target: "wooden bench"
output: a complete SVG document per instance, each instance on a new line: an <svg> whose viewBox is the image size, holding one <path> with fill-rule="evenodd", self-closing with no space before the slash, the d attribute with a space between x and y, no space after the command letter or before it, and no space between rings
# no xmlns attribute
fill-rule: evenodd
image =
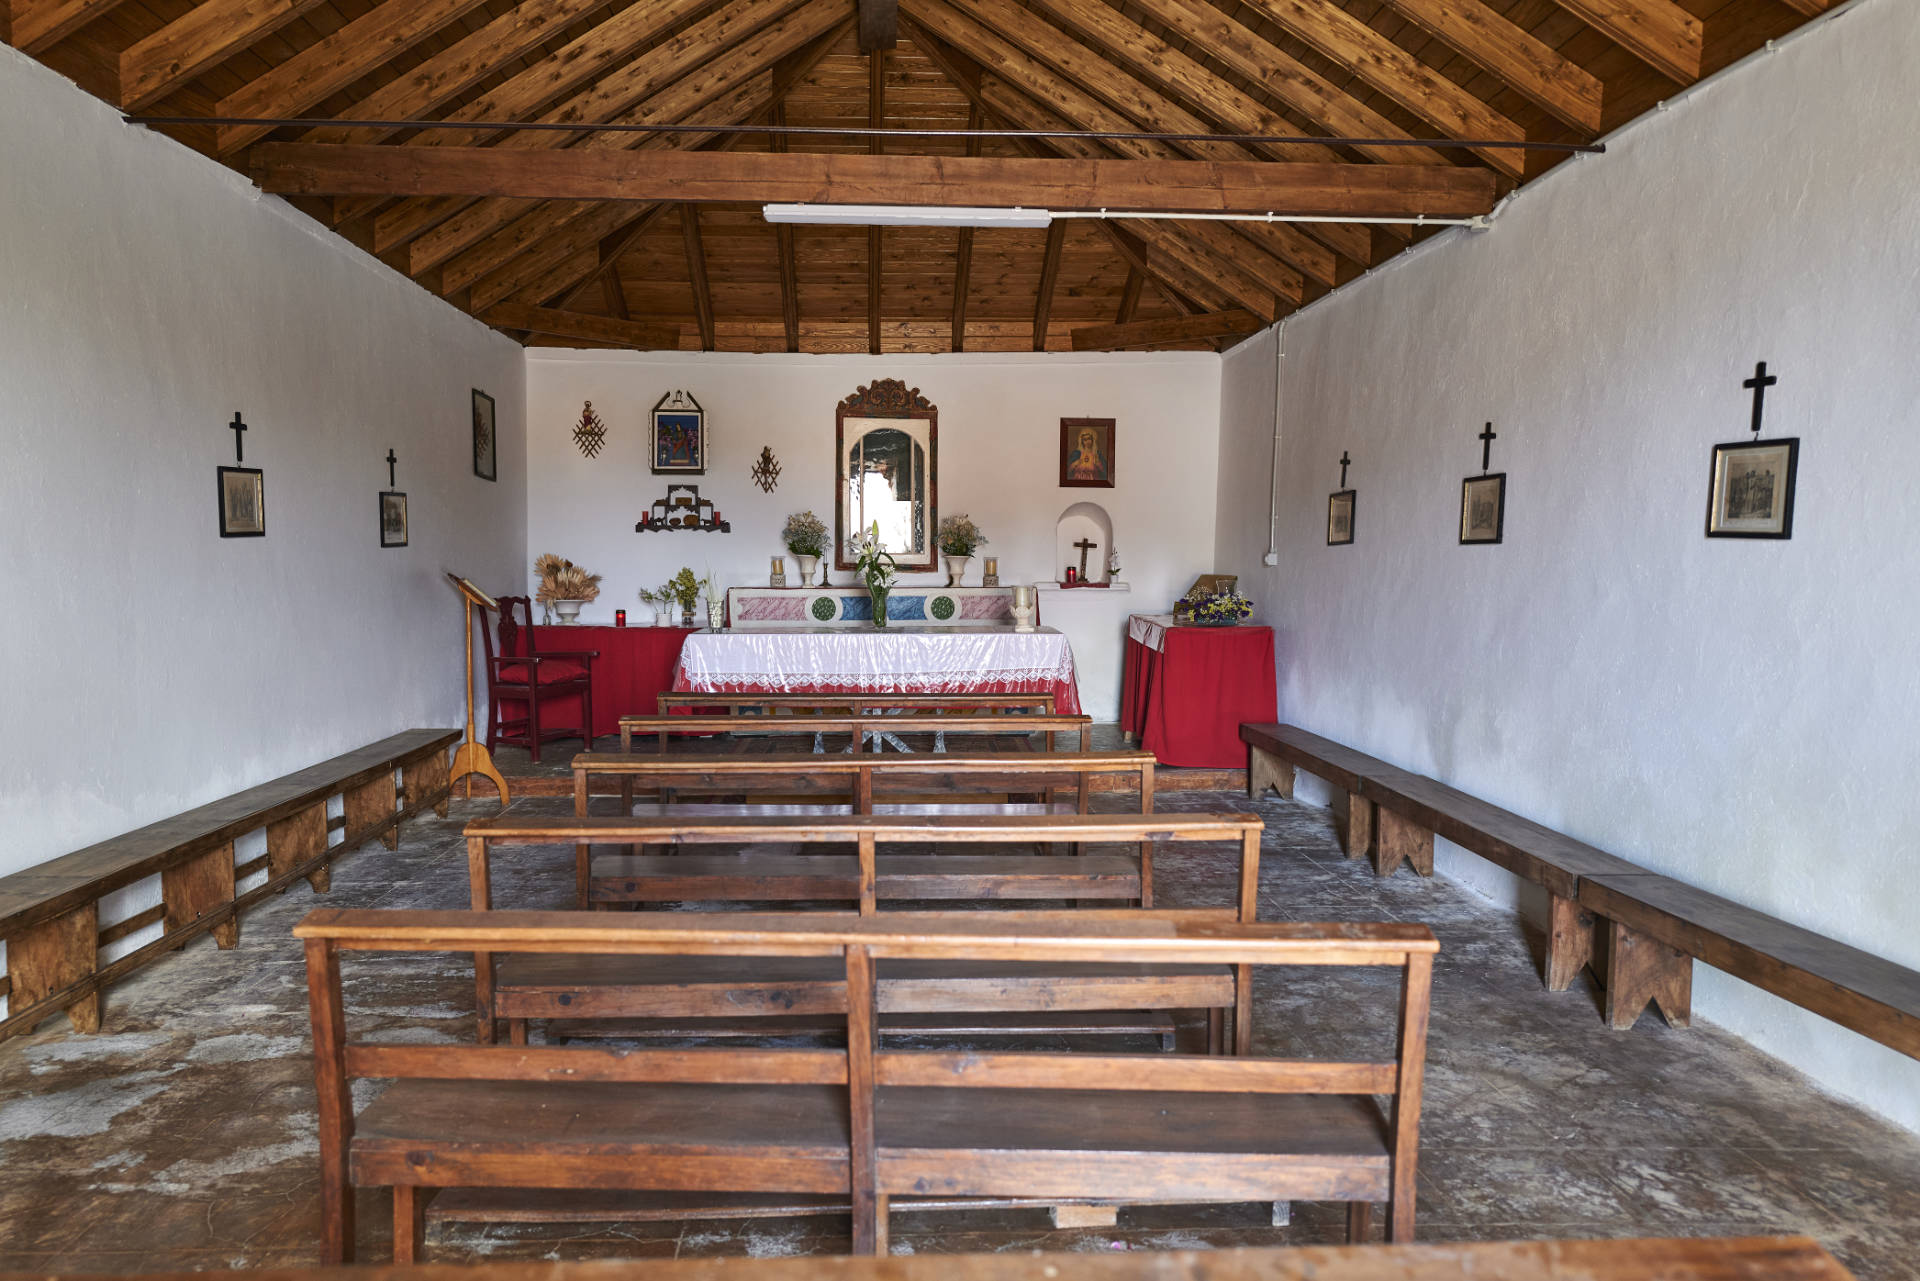
<svg viewBox="0 0 1920 1281"><path fill-rule="evenodd" d="M942 709L1001 710L1031 709L1047 716L1055 713L1055 701L1053 693L965 694L926 694L724 693L668 692L656 696L656 711L663 715L675 708L729 707L737 713L756 708L777 709L790 713L813 712L838 712L857 715L872 710L889 709L923 711L938 711Z"/></svg>
<svg viewBox="0 0 1920 1281"><path fill-rule="evenodd" d="M1365 853L1367 831L1372 830L1377 869L1388 874L1397 862L1382 851L1423 846L1429 869L1435 832L1548 891L1550 912L1545 980L1550 990L1563 991L1589 963L1605 987L1607 1021L1616 1029L1630 1028L1650 1003L1675 1028L1690 1024L1692 963L1695 958L1913 1057L1920 1057L1920 973L1636 865L1475 798L1292 726L1241 726L1250 751L1250 793L1272 786L1291 795L1291 767L1303 768L1348 792L1345 846L1350 858Z"/></svg>
<svg viewBox="0 0 1920 1281"><path fill-rule="evenodd" d="M0 994L9 997L9 1014L0 1024L0 1038L30 1031L46 1018L65 1009L78 1031L97 1032L102 1018L102 992L111 983L210 930L221 949L237 945L240 911L305 876L317 892L328 888L331 860L379 836L394 849L399 822L430 806L444 816L448 797L448 751L460 736L455 730L417 728L0 879L0 938L6 941L6 974L0 977ZM101 928L99 904L107 895L158 874L162 903ZM163 926L161 937L103 965L98 951L157 922ZM234 840L264 827L266 853L235 867ZM266 883L237 894L236 882L265 869ZM329 820L328 801L340 795L344 814ZM344 830L342 842L329 846L329 833Z"/></svg>
<svg viewBox="0 0 1920 1281"><path fill-rule="evenodd" d="M396 1262L418 1258L423 1193L451 1187L639 1189L851 1196L855 1253L886 1253L889 1201L918 1195L1211 1202L1346 1201L1351 1239L1363 1239L1372 1203L1386 1201L1388 1238L1407 1242L1414 1234L1418 1131L1435 940L1426 927L1406 924L1185 924L1147 918L1010 922L993 913L956 913L903 926L897 918L699 914L612 915L319 910L294 929L305 944L319 1103L323 1263L346 1262L354 1253L353 1187L392 1187ZM1389 967L1400 970L1392 1059L1337 1061L1146 1055L881 1051L877 1036L876 966L889 960ZM341 951L517 953L838 959L847 995L845 1048L608 1049L350 1042L344 1020ZM351 1084L360 1077L393 1083L356 1115ZM1365 1009L1342 1007L1342 1020L1360 1021Z"/></svg>
<svg viewBox="0 0 1920 1281"><path fill-rule="evenodd" d="M1068 819L1027 816L843 816L799 828L778 818L606 818L506 814L471 821L466 828L471 905L478 912L493 908L493 855L500 847L604 843L650 846L749 846L770 840L854 845L854 855L596 856L585 901L595 905L671 901L765 902L830 899L856 900L861 916L873 916L884 899L1016 902L1021 900L1139 898L1142 890L1130 857L879 853L884 844L949 846L1042 841L1238 844L1240 857L1236 904L1193 915L1251 922L1256 919L1262 822L1247 814L1093 815ZM671 975L597 958L478 957L476 961L476 1001L481 1039L494 1039L496 1019L508 1020L510 1038L524 1042L527 1019L653 1019L807 1017L841 1012L839 979L805 963L779 970L730 958ZM1200 1009L1209 1011L1209 1042L1217 1048L1224 1039L1222 1010L1232 1007L1236 1053L1251 1050L1251 975L1056 972L1021 976L994 968L937 978L917 970L885 1007L905 1020L917 1015ZM1141 1025L1110 1020L1051 1031L1132 1032Z"/></svg>
<svg viewBox="0 0 1920 1281"><path fill-rule="evenodd" d="M883 750L884 735L927 734L936 736L935 751L944 751L944 737L949 734L1022 740L1035 733L1045 733L1047 752L1056 751L1059 733L1077 733L1080 751L1090 751L1090 715L1063 716L1050 714L1004 715L993 712L978 714L942 714L931 711L912 711L903 715L821 713L817 715L721 716L632 715L620 717L621 751L630 754L635 735L654 735L662 752L669 749L671 735L730 735L756 737L844 735L877 751Z"/></svg>

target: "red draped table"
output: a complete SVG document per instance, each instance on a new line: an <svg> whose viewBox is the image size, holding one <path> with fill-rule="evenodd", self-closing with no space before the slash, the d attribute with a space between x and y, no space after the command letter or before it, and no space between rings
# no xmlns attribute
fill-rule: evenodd
<svg viewBox="0 0 1920 1281"><path fill-rule="evenodd" d="M1132 615L1129 620L1122 693L1121 728L1166 765L1186 767L1243 767L1248 753L1237 732L1242 722L1271 723L1278 719L1273 629L1263 626L1210 627L1173 625L1171 615Z"/></svg>
<svg viewBox="0 0 1920 1281"><path fill-rule="evenodd" d="M674 674L684 640L694 630L685 628L539 625L534 628L537 654L570 651L598 651L592 663L593 732L596 737L617 734L619 716L657 713L656 695L672 691ZM572 723L572 708L555 707L554 723Z"/></svg>

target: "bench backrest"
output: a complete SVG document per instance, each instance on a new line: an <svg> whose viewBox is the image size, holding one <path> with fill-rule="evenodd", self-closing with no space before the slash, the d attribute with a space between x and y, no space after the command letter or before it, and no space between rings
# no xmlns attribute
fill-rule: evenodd
<svg viewBox="0 0 1920 1281"><path fill-rule="evenodd" d="M619 719L623 752L629 752L635 735L653 734L664 749L673 734L833 735L901 734L906 733L1017 736L1046 733L1050 752L1058 733L1078 733L1082 750L1090 749L1091 716L1043 714L1003 715L994 710L980 713L944 714L934 710L910 710L900 715L840 713L836 711L810 715L722 716L627 715ZM880 751L882 741L875 739L872 747Z"/></svg>
<svg viewBox="0 0 1920 1281"><path fill-rule="evenodd" d="M673 692L657 694L656 707L662 715L674 707L697 707L712 706L831 710L859 713L864 709L902 708L906 709L963 708L1033 708L1050 715L1056 710L1053 693L968 694L917 694L909 693L847 694L719 693Z"/></svg>

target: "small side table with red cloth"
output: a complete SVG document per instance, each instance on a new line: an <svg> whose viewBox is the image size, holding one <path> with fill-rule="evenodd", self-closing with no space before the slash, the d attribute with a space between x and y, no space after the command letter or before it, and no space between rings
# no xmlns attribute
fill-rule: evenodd
<svg viewBox="0 0 1920 1281"><path fill-rule="evenodd" d="M1271 723L1278 719L1273 629L1265 626L1210 627L1173 625L1171 615L1132 615L1129 620L1122 693L1121 728L1166 765L1182 767L1243 767L1247 751L1237 732L1242 722Z"/></svg>
<svg viewBox="0 0 1920 1281"><path fill-rule="evenodd" d="M593 733L597 737L619 733L618 720L622 715L657 713L656 695L673 689L673 676L684 640L694 629L667 627L638 627L538 625L534 628L536 651L597 651L598 657L592 661Z"/></svg>

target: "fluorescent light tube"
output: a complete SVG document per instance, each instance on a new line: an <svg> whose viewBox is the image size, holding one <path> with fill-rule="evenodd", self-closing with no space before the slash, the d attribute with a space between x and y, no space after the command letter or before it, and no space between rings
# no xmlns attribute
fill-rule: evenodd
<svg viewBox="0 0 1920 1281"><path fill-rule="evenodd" d="M1053 217L1046 209L970 207L793 204L766 204L762 211L767 222L819 225L978 227L983 228L1047 228Z"/></svg>

